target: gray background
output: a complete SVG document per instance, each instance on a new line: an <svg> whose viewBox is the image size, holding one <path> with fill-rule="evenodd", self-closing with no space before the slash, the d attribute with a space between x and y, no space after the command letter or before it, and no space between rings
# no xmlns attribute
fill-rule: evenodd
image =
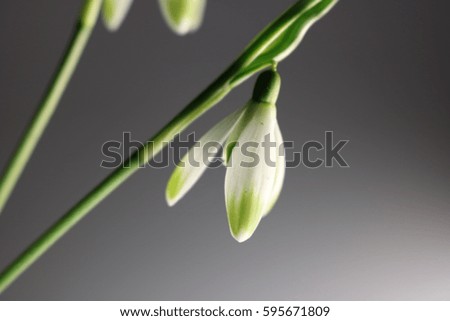
<svg viewBox="0 0 450 321"><path fill-rule="evenodd" d="M272 213L262 223L251 240L240 245L229 235L223 197L224 169L210 170L179 205L168 209L164 199L164 188L172 169L142 169L95 210L25 273L0 299L9 300L187 300L294 299L299 300L450 299L450 245L449 94L450 48L448 39L450 2L446 1L378 1L344 0L309 32L301 47L278 68L284 80L279 105L279 121L285 137L300 146L309 139L323 140L324 132L332 129L336 138L351 140L343 153L351 168L288 169L284 191ZM110 34L99 24L57 112L0 221L0 269L6 265L109 172L99 167L103 142L121 137L123 131L131 131L134 139L146 141L225 68L258 31L295 1L209 0L205 23L197 34L180 39L169 31L160 17L156 1L136 1L120 32ZM26 1L2 0L0 12L0 165L2 169L29 119L33 113L69 38L81 1ZM193 126L200 134L227 113L242 105L249 97L253 80L249 81Z"/></svg>

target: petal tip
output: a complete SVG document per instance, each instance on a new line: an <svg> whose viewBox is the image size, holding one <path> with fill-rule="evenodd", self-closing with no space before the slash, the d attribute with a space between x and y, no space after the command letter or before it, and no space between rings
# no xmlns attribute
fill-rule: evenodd
<svg viewBox="0 0 450 321"><path fill-rule="evenodd" d="M252 235L252 233L242 232L240 232L236 234L234 233L232 233L233 238L239 243L242 243L250 239Z"/></svg>
<svg viewBox="0 0 450 321"><path fill-rule="evenodd" d="M172 25L174 24L170 25L172 30L176 35L181 36L185 36L191 33L193 33L198 30L190 28L190 26L185 24L177 25Z"/></svg>
<svg viewBox="0 0 450 321"><path fill-rule="evenodd" d="M105 20L103 20L105 28L110 32L112 32L112 33L117 31L118 30L120 26L118 24L114 24Z"/></svg>
<svg viewBox="0 0 450 321"><path fill-rule="evenodd" d="M175 206L178 201L179 201L181 197L176 196L178 195L173 195L170 188L168 187L166 190L165 196L166 202L169 207L171 207Z"/></svg>
<svg viewBox="0 0 450 321"><path fill-rule="evenodd" d="M176 201L168 198L166 196L166 202L169 208L170 207L174 207L176 203Z"/></svg>

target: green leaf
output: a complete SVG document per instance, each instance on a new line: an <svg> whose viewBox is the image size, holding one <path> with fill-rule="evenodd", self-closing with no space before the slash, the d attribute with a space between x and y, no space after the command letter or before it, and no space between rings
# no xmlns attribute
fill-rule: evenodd
<svg viewBox="0 0 450 321"><path fill-rule="evenodd" d="M232 81L233 84L238 84L258 71L277 63L283 60L291 54L298 46L311 26L322 17L336 4L338 0L301 0L290 9L279 19L270 25L256 38L248 48L250 52L248 61L245 62L237 76Z"/></svg>

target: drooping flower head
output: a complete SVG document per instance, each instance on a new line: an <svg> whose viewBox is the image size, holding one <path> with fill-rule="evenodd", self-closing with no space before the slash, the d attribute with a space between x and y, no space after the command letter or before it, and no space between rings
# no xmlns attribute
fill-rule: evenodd
<svg viewBox="0 0 450 321"><path fill-rule="evenodd" d="M238 110L226 117L201 137L197 145L190 149L173 172L166 190L166 200L171 207L182 198L192 187L202 175L211 162L211 153L203 147L212 142L224 147L222 157L227 167L225 181L225 198L228 220L231 233L237 241L242 242L250 238L253 234L262 218L268 214L277 200L282 188L285 170L285 162L282 137L276 117L276 102L280 87L280 75L275 71L270 70L263 73L258 77L252 98L242 109Z"/></svg>
<svg viewBox="0 0 450 321"><path fill-rule="evenodd" d="M253 97L246 108L245 113L233 129L228 139L224 157L229 165L226 172L225 183L225 198L229 224L231 233L237 241L242 242L250 238L253 234L263 216L269 212L276 201L278 197L283 183L285 166L284 155L280 153L280 147L283 143L276 117L277 108L275 104L278 96L280 85L280 78L277 72L267 71L260 75L255 86ZM269 147L271 142L275 143L273 148Z"/></svg>

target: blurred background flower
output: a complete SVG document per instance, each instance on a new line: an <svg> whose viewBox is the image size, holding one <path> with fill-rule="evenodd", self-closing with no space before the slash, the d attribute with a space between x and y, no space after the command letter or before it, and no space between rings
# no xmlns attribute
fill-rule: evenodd
<svg viewBox="0 0 450 321"><path fill-rule="evenodd" d="M104 23L107 29L111 31L115 31L119 29L127 14L134 0L104 0L103 2L102 15Z"/></svg>
<svg viewBox="0 0 450 321"><path fill-rule="evenodd" d="M159 0L159 2L162 14L169 27L178 35L183 35L194 32L201 26L203 19L206 6L206 0Z"/></svg>
<svg viewBox="0 0 450 321"><path fill-rule="evenodd" d="M159 5L164 19L169 27L178 35L185 35L196 31L201 26L203 19L206 6L206 0L159 0ZM113 32L119 29L128 13L134 0L104 0L103 2L102 13L103 21L107 29Z"/></svg>

